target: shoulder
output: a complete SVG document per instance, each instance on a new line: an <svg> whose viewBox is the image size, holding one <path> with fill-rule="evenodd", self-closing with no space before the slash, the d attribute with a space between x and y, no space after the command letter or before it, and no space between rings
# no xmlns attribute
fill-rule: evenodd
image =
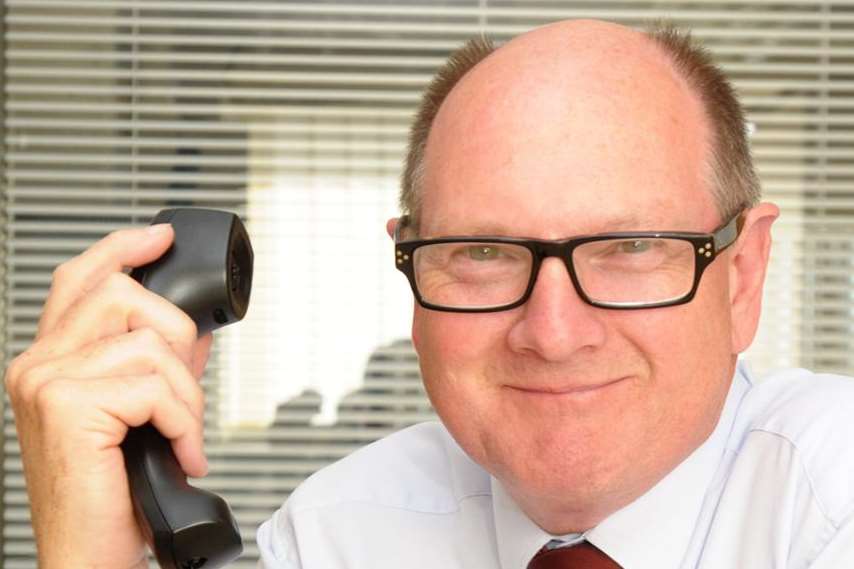
<svg viewBox="0 0 854 569"><path fill-rule="evenodd" d="M469 497L491 494L489 476L466 455L440 423L430 422L409 427L364 447L341 460L316 472L300 485L290 497L287 505L292 514L350 503L356 503L428 513L448 513L457 510L461 501Z"/></svg>
<svg viewBox="0 0 854 569"><path fill-rule="evenodd" d="M837 375L815 373L802 369L791 369L775 373L753 383L742 404L750 416L750 429L768 430L806 445L836 441L844 444L846 436L854 433L854 378Z"/></svg>
<svg viewBox="0 0 854 569"><path fill-rule="evenodd" d="M476 545L491 542L482 540L483 529L491 525L491 485L489 476L464 453L440 423L424 423L400 431L365 447L310 476L259 529L257 535L259 550L269 567L348 567L401 566L401 558L407 567L445 567L460 553L451 543L456 543L466 551L484 551ZM422 551L412 560L412 536L416 536Z"/></svg>
<svg viewBox="0 0 854 569"><path fill-rule="evenodd" d="M792 369L773 374L754 383L744 397L739 414L744 422L743 437L774 437L782 444L789 446L796 457L817 499L826 506L828 515L836 519L849 514L854 506L854 486L850 483L854 476L854 411L854 378L837 375L814 373L801 369Z"/></svg>

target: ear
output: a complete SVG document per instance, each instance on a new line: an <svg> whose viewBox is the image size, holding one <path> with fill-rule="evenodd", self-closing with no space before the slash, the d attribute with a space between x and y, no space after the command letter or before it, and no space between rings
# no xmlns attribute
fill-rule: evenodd
<svg viewBox="0 0 854 569"><path fill-rule="evenodd" d="M399 218L390 218L386 224L386 229L388 234L390 238L394 237L395 230L399 221Z"/></svg>
<svg viewBox="0 0 854 569"><path fill-rule="evenodd" d="M761 311L762 293L771 245L771 227L779 214L779 208L774 204L762 203L746 212L740 235L729 251L729 288L732 323L731 330L731 338L733 354L741 353L751 344L755 335Z"/></svg>

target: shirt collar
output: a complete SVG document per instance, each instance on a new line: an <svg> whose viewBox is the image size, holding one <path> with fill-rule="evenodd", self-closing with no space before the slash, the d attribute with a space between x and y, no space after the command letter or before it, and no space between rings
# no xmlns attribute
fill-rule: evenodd
<svg viewBox="0 0 854 569"><path fill-rule="evenodd" d="M499 557L502 569L524 569L536 552L552 539L560 539L570 543L586 539L604 551L626 569L640 569L658 567L679 567L688 546L707 490L723 457L727 440L735 420L737 410L751 383L746 365L739 363L717 426L707 440L672 471L641 497L608 517L595 527L582 534L556 536L544 531L525 515L496 478L492 477L493 511Z"/></svg>
<svg viewBox="0 0 854 569"><path fill-rule="evenodd" d="M491 477L496 538L501 569L516 569L525 568L535 554L550 540L554 537L543 530L525 515L500 483L495 477Z"/></svg>

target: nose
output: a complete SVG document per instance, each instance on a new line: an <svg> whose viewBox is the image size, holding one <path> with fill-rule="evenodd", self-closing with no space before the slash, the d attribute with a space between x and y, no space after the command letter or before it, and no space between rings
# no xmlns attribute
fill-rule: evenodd
<svg viewBox="0 0 854 569"><path fill-rule="evenodd" d="M512 326L508 338L511 349L521 353L533 353L550 362L563 361L573 356L580 350L591 350L604 343L606 332L600 309L586 304L577 293L570 278L565 264L557 258L546 258L540 267L532 294L522 308L519 319Z"/></svg>

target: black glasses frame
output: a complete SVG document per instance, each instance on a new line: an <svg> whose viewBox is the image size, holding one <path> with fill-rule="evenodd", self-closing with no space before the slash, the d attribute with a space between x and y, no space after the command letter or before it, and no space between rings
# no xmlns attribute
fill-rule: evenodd
<svg viewBox="0 0 854 569"><path fill-rule="evenodd" d="M403 228L408 224L408 216L401 217L394 231L396 268L406 275L416 300L424 308L446 312L476 313L495 312L513 309L527 302L534 288L542 261L549 257L557 257L563 260L577 294L587 304L601 308L623 310L653 308L678 305L690 302L695 295L703 273L716 257L736 240L741 230L741 211L711 233L676 232L666 231L616 232L578 236L559 240L548 240L494 236L453 236L430 239L400 240L400 236ZM696 254L693 284L689 292L674 299L650 303L612 303L596 301L587 296L580 284L574 267L573 250L583 244L595 241L645 238L663 238L683 240L691 243ZM531 272L525 291L519 299L511 303L493 306L469 308L451 307L433 304L424 300L417 287L413 262L414 252L420 247L433 244L458 242L511 244L526 247L532 254Z"/></svg>

